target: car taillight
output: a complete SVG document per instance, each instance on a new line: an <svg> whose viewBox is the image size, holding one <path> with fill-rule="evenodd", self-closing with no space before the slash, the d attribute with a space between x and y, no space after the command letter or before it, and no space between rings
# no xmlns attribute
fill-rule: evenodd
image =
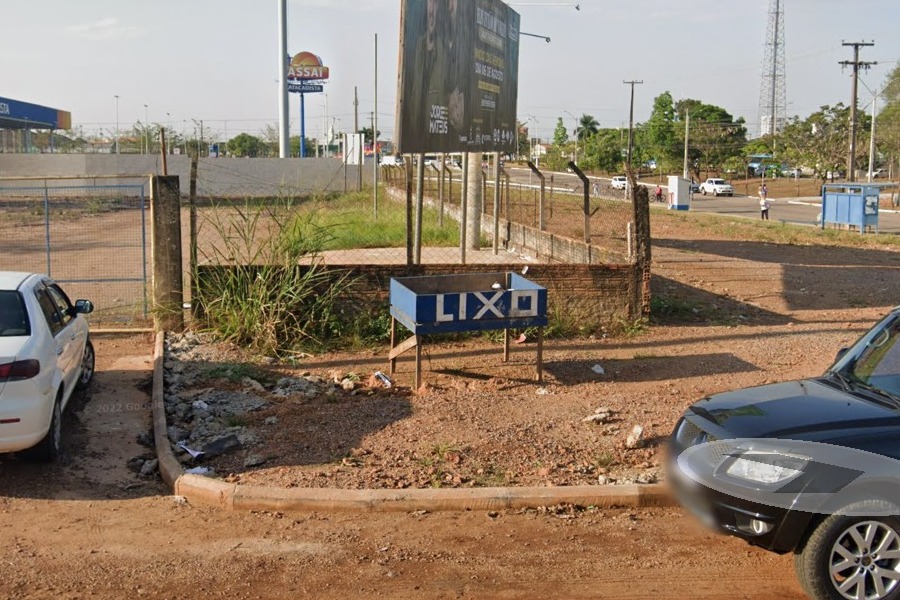
<svg viewBox="0 0 900 600"><path fill-rule="evenodd" d="M38 375L40 371L40 362L35 359L29 359L27 360L17 361L0 365L0 382L23 380L29 379Z"/></svg>

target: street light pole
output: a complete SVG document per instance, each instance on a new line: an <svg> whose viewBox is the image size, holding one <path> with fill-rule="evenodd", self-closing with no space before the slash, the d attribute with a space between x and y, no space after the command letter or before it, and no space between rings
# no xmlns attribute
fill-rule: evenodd
<svg viewBox="0 0 900 600"><path fill-rule="evenodd" d="M116 103L116 115L115 138L115 153L118 154L120 153L119 146L119 101L120 95L114 95Z"/></svg>
<svg viewBox="0 0 900 600"><path fill-rule="evenodd" d="M871 129L870 137L869 160L867 181L870 182L872 181L874 166L875 142L875 129L877 109L877 93L873 95Z"/></svg>
<svg viewBox="0 0 900 600"><path fill-rule="evenodd" d="M572 162L578 163L579 140L578 133L579 133L578 120L573 114L568 111L563 111L567 114L572 117L575 124L573 131L573 135L575 136L575 144L574 161Z"/></svg>
<svg viewBox="0 0 900 600"><path fill-rule="evenodd" d="M144 135L146 142L146 153L149 154L150 137L149 126L148 108L148 104L144 104L145 112Z"/></svg>

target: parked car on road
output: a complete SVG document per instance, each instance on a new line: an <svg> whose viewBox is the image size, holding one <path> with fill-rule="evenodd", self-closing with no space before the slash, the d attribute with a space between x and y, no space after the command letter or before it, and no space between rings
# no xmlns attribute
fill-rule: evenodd
<svg viewBox="0 0 900 600"><path fill-rule="evenodd" d="M733 187L723 179L719 178L709 178L700 185L700 190L703 195L709 193L715 196L725 195L730 196L734 195Z"/></svg>
<svg viewBox="0 0 900 600"><path fill-rule="evenodd" d="M78 300L73 304L58 284L44 275L16 272L0 272L0 453L28 450L36 459L53 460L59 454L61 439L61 417L75 389L87 387L92 379L95 365L94 349L89 338L89 327L84 315L93 311L93 304L87 300Z"/></svg>
<svg viewBox="0 0 900 600"><path fill-rule="evenodd" d="M777 553L793 553L796 573L807 594L814 599L895 599L900 597L900 306L896 307L849 348L840 350L835 363L820 377L773 384L712 395L690 406L676 425L670 443L670 480L681 502L711 527Z"/></svg>
<svg viewBox="0 0 900 600"><path fill-rule="evenodd" d="M627 186L627 176L614 176L611 181L611 187L614 189L625 190Z"/></svg>

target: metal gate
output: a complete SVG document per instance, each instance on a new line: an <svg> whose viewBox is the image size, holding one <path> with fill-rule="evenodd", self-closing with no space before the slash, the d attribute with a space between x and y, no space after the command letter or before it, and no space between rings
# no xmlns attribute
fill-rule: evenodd
<svg viewBox="0 0 900 600"><path fill-rule="evenodd" d="M108 327L146 327L150 321L148 278L150 256L148 251L150 180L147 176L0 178L0 270L10 270L47 273L62 285L73 301L79 297L89 299L96 305L90 321Z"/></svg>

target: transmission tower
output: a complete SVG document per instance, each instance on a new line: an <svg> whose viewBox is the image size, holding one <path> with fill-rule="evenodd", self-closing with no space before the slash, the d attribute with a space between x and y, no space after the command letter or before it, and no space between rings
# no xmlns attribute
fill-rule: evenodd
<svg viewBox="0 0 900 600"><path fill-rule="evenodd" d="M773 135L782 129L786 121L786 114L785 51L784 5L787 0L770 0L769 16L762 72L759 105L759 135Z"/></svg>

